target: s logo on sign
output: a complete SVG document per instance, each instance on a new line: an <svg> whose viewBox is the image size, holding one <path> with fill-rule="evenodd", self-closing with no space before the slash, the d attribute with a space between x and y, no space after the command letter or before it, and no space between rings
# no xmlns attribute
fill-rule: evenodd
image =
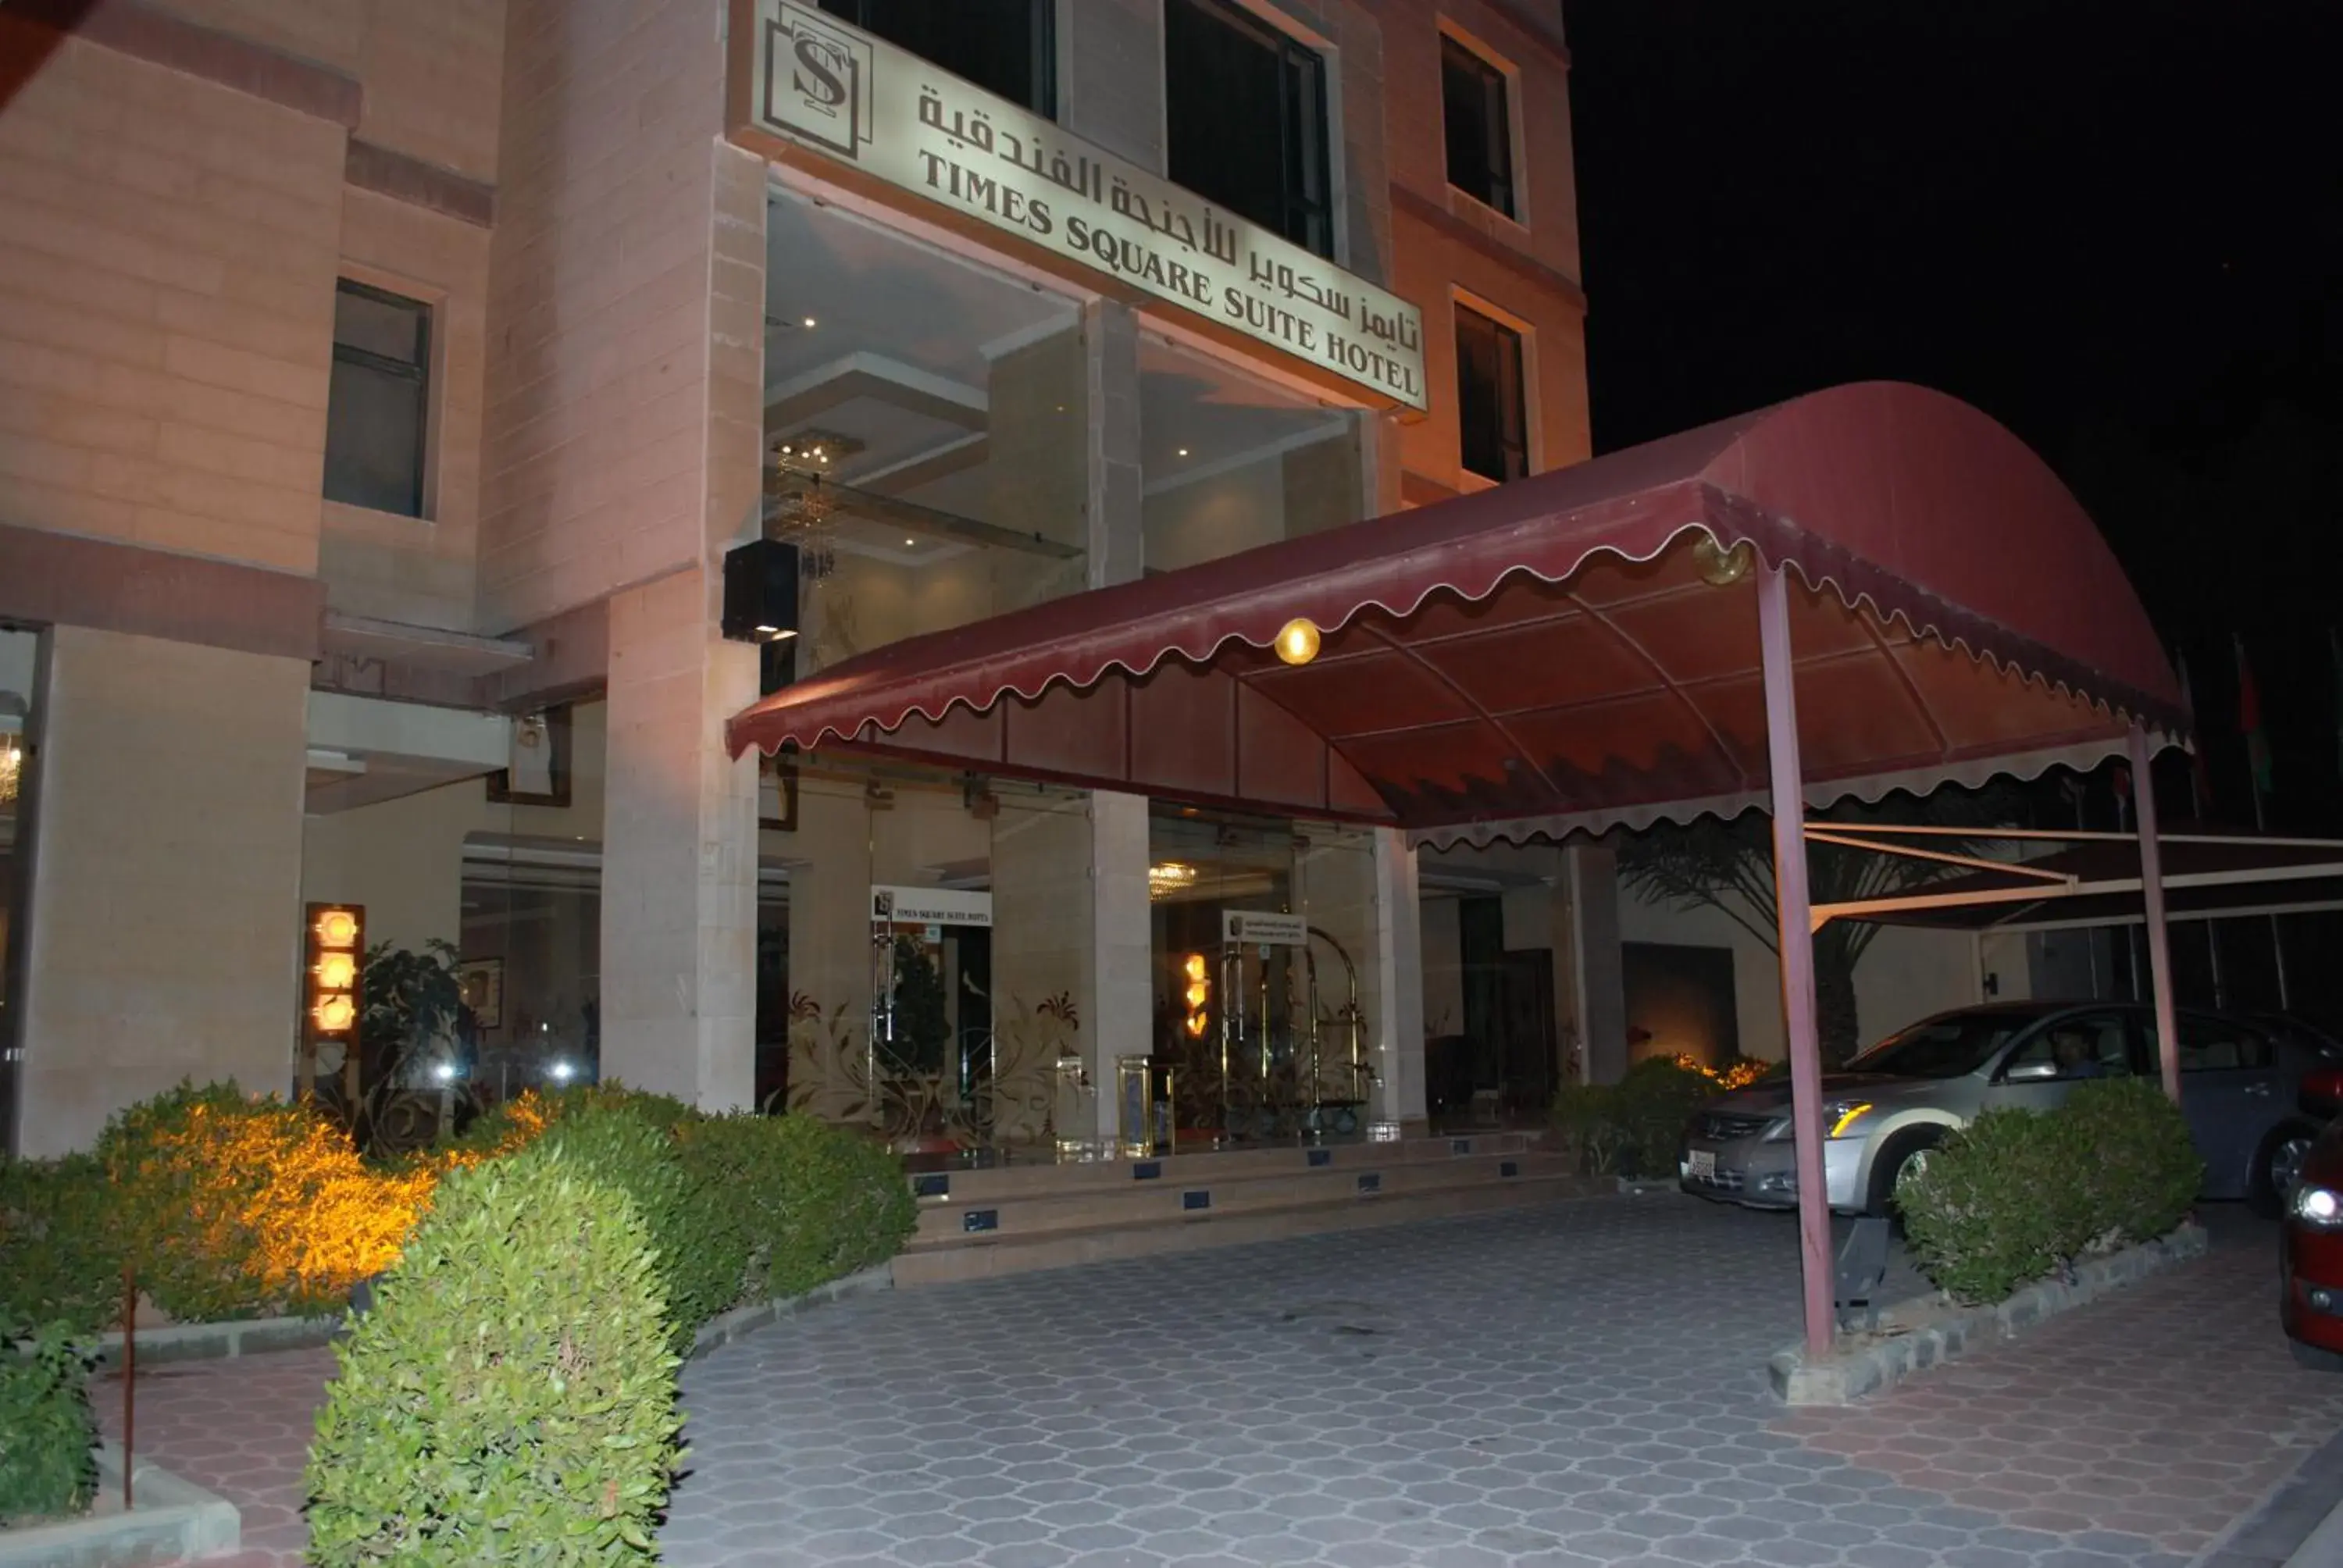
<svg viewBox="0 0 2343 1568"><path fill-rule="evenodd" d="M830 24L817 9L786 2L768 27L766 44L767 117L844 158L854 159L870 134L872 49L866 39Z"/></svg>

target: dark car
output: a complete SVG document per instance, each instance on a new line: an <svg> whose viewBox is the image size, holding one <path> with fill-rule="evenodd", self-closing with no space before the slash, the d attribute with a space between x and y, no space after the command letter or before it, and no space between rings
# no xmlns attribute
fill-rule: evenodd
<svg viewBox="0 0 2343 1568"><path fill-rule="evenodd" d="M1837 1211L1886 1213L1901 1176L1946 1134L1996 1106L2050 1110L2087 1078L2157 1075L2160 1066L2154 1011L2139 1003L2040 1000L1974 1006L1921 1020L1867 1050L1823 1081L1824 1168L1829 1203ZM2206 1167L2205 1197L2247 1200L2266 1214L2278 1213L2318 1131L2318 1117L2298 1101L2306 1076L2343 1065L2332 1041L2290 1021L2183 1009L2178 1014L2183 1113ZM1786 1077L1769 1079L1704 1105L1687 1128L1678 1175L1685 1191L1761 1209L1795 1206L1797 1187Z"/></svg>

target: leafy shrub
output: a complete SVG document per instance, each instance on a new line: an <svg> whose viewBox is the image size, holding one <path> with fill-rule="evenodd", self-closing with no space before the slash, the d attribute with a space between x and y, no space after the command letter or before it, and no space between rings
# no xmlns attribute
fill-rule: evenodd
<svg viewBox="0 0 2343 1568"><path fill-rule="evenodd" d="M746 1114L707 1119L682 1131L684 1156L741 1211L749 1242L748 1295L751 1300L798 1293L893 1256L914 1230L918 1213L900 1163L890 1152L867 1139L807 1116L759 1117Z"/></svg>
<svg viewBox="0 0 2343 1568"><path fill-rule="evenodd" d="M345 1132L310 1109L269 1097L246 1098L232 1082L196 1088L186 1085L117 1113L98 1140L96 1154L113 1190L114 1233L149 1299L180 1321L214 1321L282 1312L316 1313L339 1307L352 1284L387 1267L430 1197L428 1172L386 1173L363 1164Z"/></svg>
<svg viewBox="0 0 2343 1568"><path fill-rule="evenodd" d="M90 1367L69 1325L58 1321L35 1329L0 1315L0 1527L18 1519L77 1513L86 1506L95 1491L96 1432L85 1389Z"/></svg>
<svg viewBox="0 0 2343 1568"><path fill-rule="evenodd" d="M649 1533L677 1460L676 1365L648 1228L622 1188L597 1179L558 1142L451 1173L367 1314L336 1351L340 1374L329 1388L307 1467L311 1563L325 1568L397 1563L426 1568L494 1561L552 1565L649 1562L655 1555Z"/></svg>
<svg viewBox="0 0 2343 1568"><path fill-rule="evenodd" d="M2186 1220L2203 1184L2204 1167L2181 1111L2151 1079L2121 1078L2083 1082L2053 1115L2067 1125L2081 1155L2077 1183L2088 1207L2086 1242L2136 1243L2164 1236Z"/></svg>
<svg viewBox="0 0 2343 1568"><path fill-rule="evenodd" d="M1908 1171L1896 1193L1910 1246L1922 1267L1939 1286L1964 1302L1994 1302L2063 1266L2080 1241L2077 1205L2065 1200L2077 1176L2066 1124L2029 1111L1997 1108L1946 1136L1918 1170Z"/></svg>
<svg viewBox="0 0 2343 1568"><path fill-rule="evenodd" d="M62 1322L76 1334L87 1335L118 1320L122 1302L122 1251L107 1222L113 1208L104 1167L95 1156L82 1152L54 1161L0 1161L0 1324Z"/></svg>
<svg viewBox="0 0 2343 1568"><path fill-rule="evenodd" d="M1553 1111L1553 1124L1580 1153L1590 1173L1643 1177L1665 1176L1674 1171L1686 1122L1700 1105L1721 1091L1718 1076L1681 1058L1650 1057L1633 1064L1616 1084L1565 1084L1557 1095Z"/></svg>
<svg viewBox="0 0 2343 1568"><path fill-rule="evenodd" d="M590 1110L624 1107L665 1132L672 1132L699 1118L699 1111L674 1097L637 1091L614 1081L549 1091L532 1090L484 1111L454 1146L458 1161L511 1152L533 1141L550 1127Z"/></svg>
<svg viewBox="0 0 2343 1568"><path fill-rule="evenodd" d="M633 1100L606 1096L559 1117L538 1141L558 1149L594 1178L625 1191L647 1228L679 1352L689 1350L697 1328L740 1300L750 1250L738 1197L685 1163L675 1135L654 1121L654 1111Z"/></svg>
<svg viewBox="0 0 2343 1568"><path fill-rule="evenodd" d="M2203 1168L2181 1113L2150 1080L2107 1080L2079 1084L2063 1105L2045 1114L2015 1110L1990 1111L1931 1151L1923 1169L1907 1177L1896 1193L1911 1245L1922 1267L1939 1286L1965 1302L1997 1302L2026 1283L2064 1270L2078 1258L2166 1235L2187 1217L2202 1181Z"/></svg>

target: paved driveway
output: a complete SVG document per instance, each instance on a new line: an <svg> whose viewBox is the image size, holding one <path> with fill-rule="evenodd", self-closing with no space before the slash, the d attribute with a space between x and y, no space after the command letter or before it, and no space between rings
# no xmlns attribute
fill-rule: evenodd
<svg viewBox="0 0 2343 1568"><path fill-rule="evenodd" d="M2297 1372L2273 1325L2268 1232L2224 1213L2212 1256L1850 1412L1785 1412L1764 1387L1764 1357L1796 1334L1795 1234L1788 1221L1665 1196L1571 1202L1513 1213L848 1300L714 1352L686 1372L692 1458L662 1542L670 1563L775 1568L971 1563L1003 1568L1236 1568L1248 1564L1850 1564L1853 1568L2186 1565L2343 1425L2343 1382ZM277 1510L257 1547L294 1548L299 1402L315 1400L320 1362L306 1354L187 1371L142 1387L141 1430L157 1458Z"/></svg>

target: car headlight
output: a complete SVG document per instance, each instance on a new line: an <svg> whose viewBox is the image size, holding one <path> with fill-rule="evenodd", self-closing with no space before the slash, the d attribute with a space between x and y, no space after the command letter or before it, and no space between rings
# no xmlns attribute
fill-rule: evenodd
<svg viewBox="0 0 2343 1568"><path fill-rule="evenodd" d="M1835 1139L1844 1136L1852 1126L1873 1109L1870 1102L1848 1100L1828 1101L1823 1108L1822 1115L1827 1128L1826 1137Z"/></svg>
<svg viewBox="0 0 2343 1568"><path fill-rule="evenodd" d="M2332 1189L2312 1185L2303 1185L2297 1189L2289 1201L2289 1211L2292 1217L2314 1228L2324 1230L2343 1229L2343 1197Z"/></svg>

